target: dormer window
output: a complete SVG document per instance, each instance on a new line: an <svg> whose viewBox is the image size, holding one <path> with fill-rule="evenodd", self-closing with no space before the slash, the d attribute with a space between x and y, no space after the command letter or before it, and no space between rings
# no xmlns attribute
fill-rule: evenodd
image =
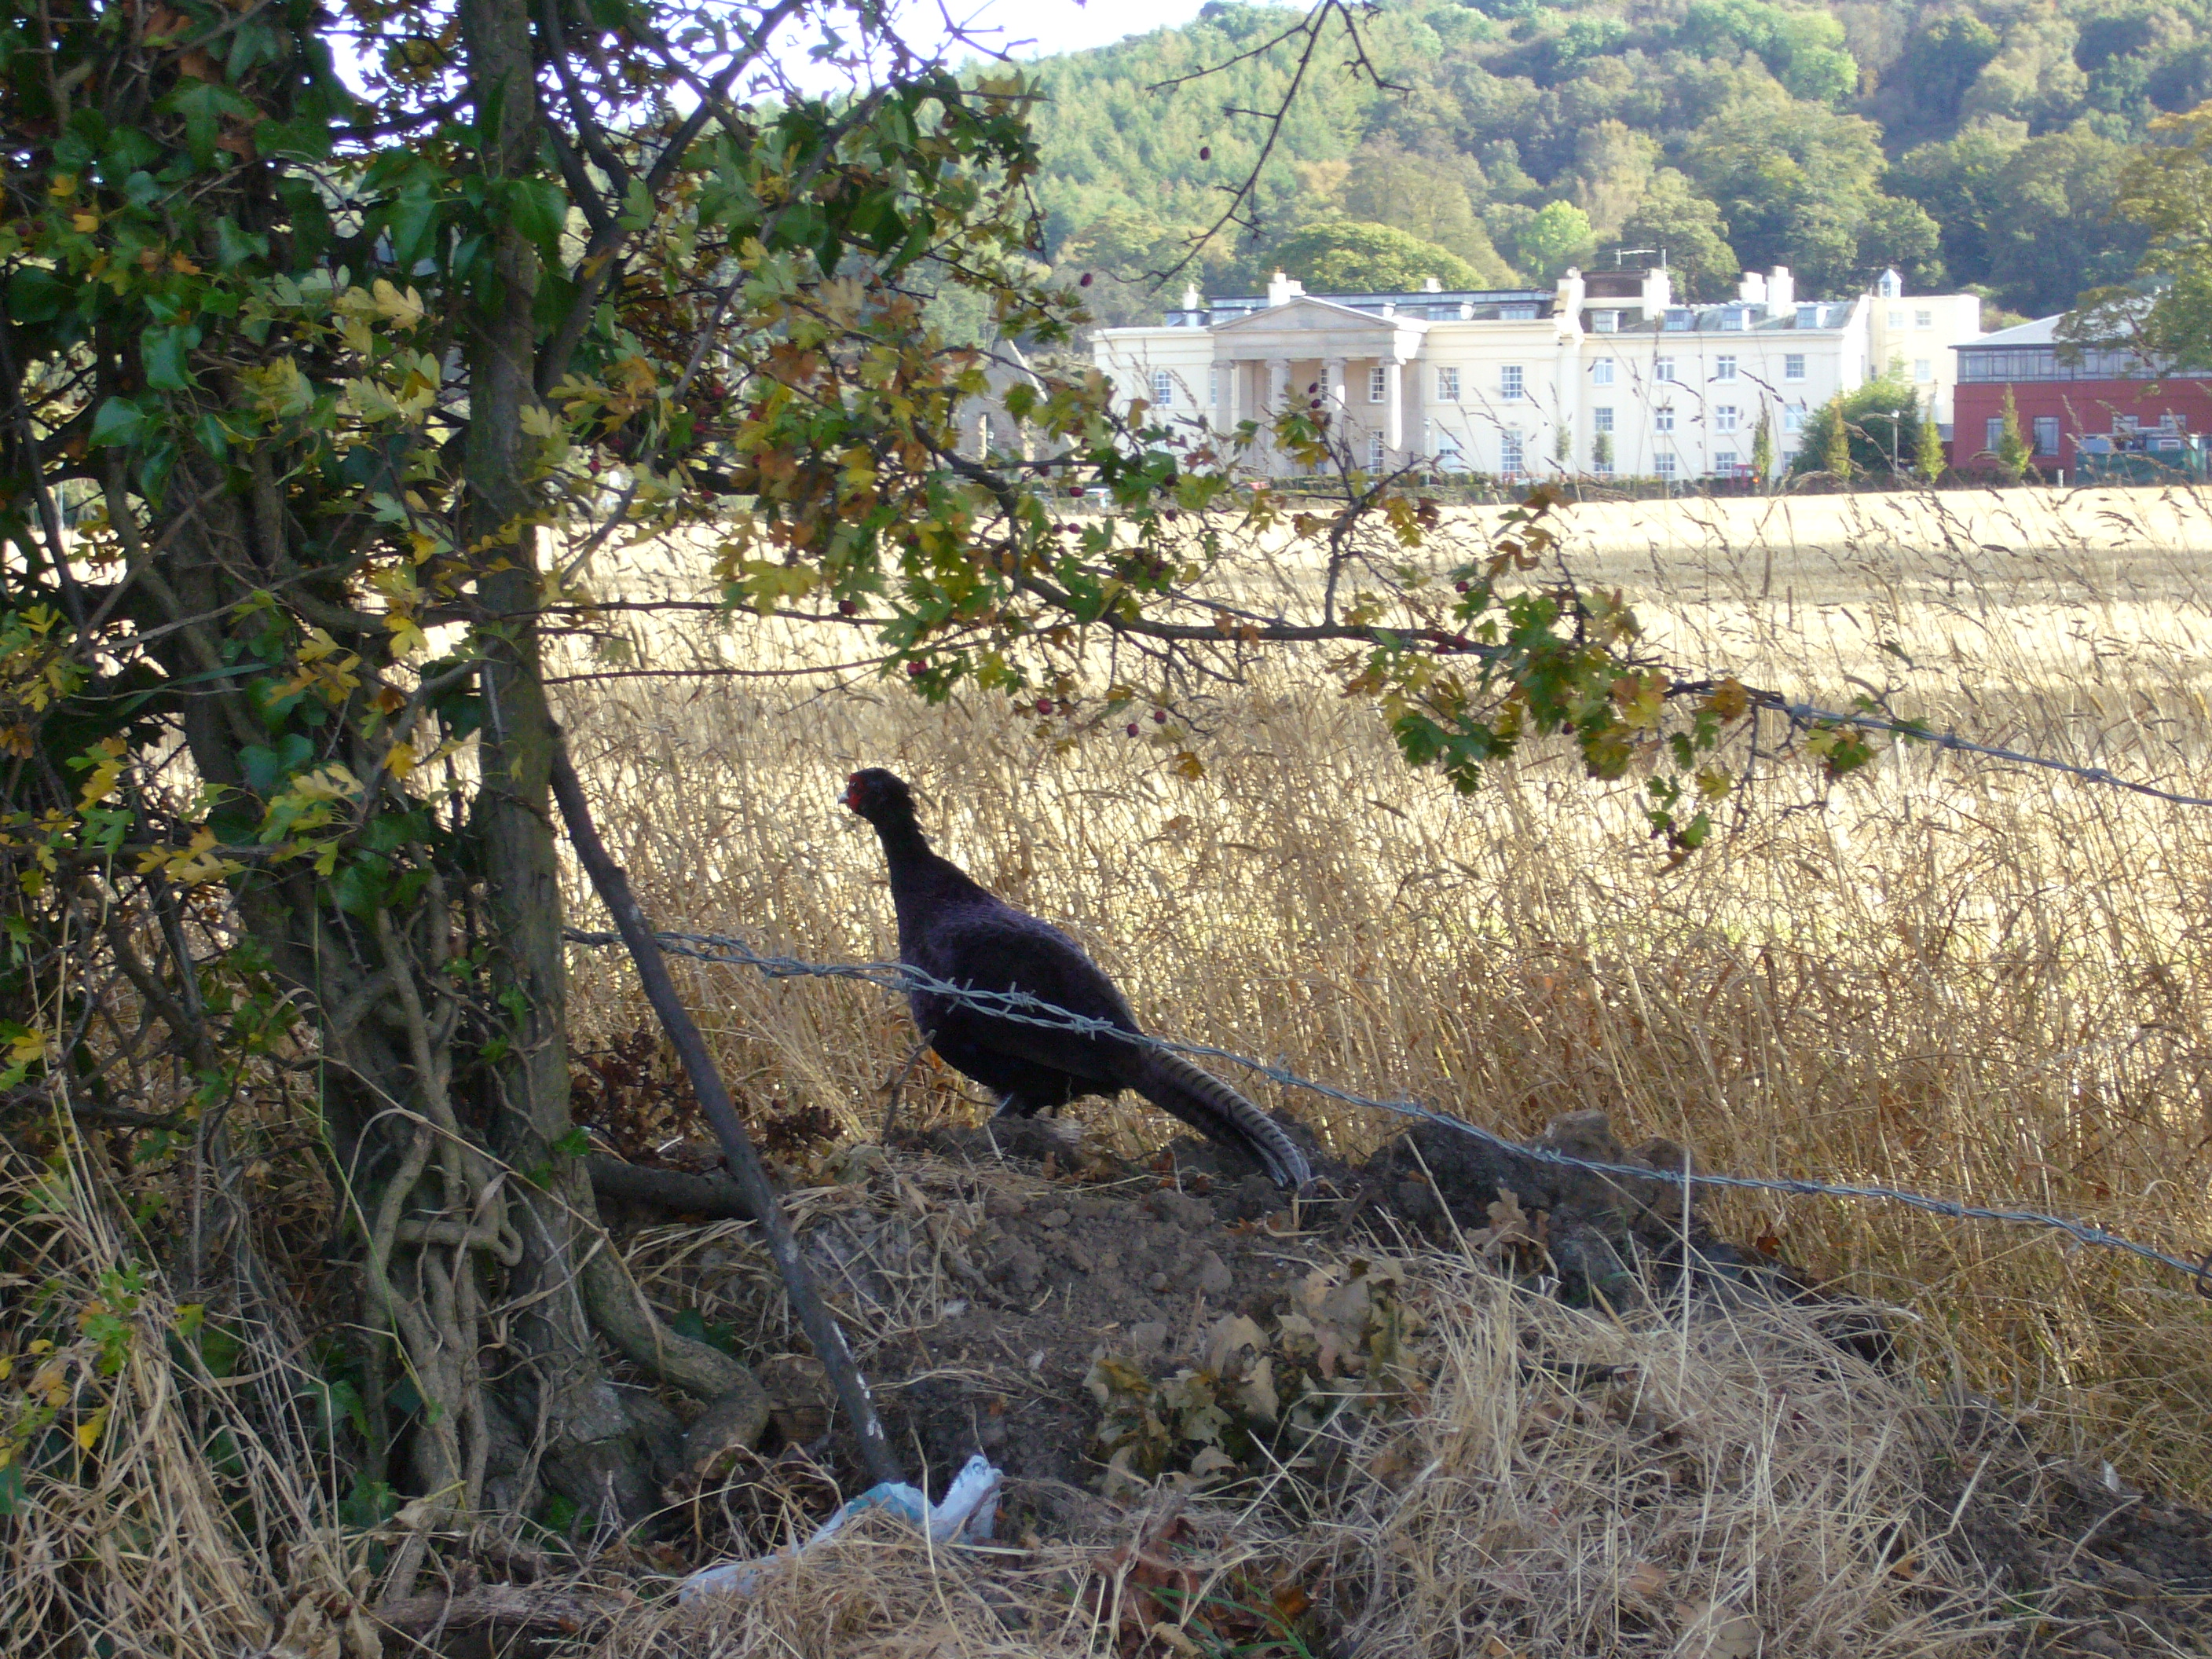
<svg viewBox="0 0 2212 1659"><path fill-rule="evenodd" d="M1618 332L1620 313L1612 310L1601 310L1592 313L1592 327L1594 332L1604 334Z"/></svg>
<svg viewBox="0 0 2212 1659"><path fill-rule="evenodd" d="M1687 308L1669 308L1665 314L1664 325L1665 329L1671 331L1687 331L1693 326L1694 313Z"/></svg>
<svg viewBox="0 0 2212 1659"><path fill-rule="evenodd" d="M1507 321L1534 321L1537 314L1536 307L1532 303L1516 303L1501 306L1499 312L1500 319Z"/></svg>
<svg viewBox="0 0 2212 1659"><path fill-rule="evenodd" d="M1802 304L1796 307L1796 325L1801 328L1815 328L1820 326L1820 307L1816 304Z"/></svg>

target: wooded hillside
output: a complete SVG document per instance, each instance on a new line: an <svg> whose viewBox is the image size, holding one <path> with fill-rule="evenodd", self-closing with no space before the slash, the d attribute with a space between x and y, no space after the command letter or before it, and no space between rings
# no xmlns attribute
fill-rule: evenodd
<svg viewBox="0 0 2212 1659"><path fill-rule="evenodd" d="M1975 287L2002 310L2033 316L2066 307L2081 288L2124 278L2141 249L2136 231L2106 221L2119 167L2153 117L2212 96L2212 6L2203 0L1850 1L1826 8L1735 0L1445 4L1404 0L1359 26L1385 90L1343 71L1344 42L1326 44L1264 169L1256 205L1259 233L1218 237L1202 257L1212 288L1262 282L1279 242L1297 236L1284 263L1324 261L1357 224L1383 225L1451 256L1485 281L1540 280L1620 247L1662 245L1697 297L1716 296L1741 267L1790 264L1813 291L1843 292L1893 264L1916 289ZM1300 14L1224 1L1191 24L1036 65L1052 101L1039 122L1047 168L1039 186L1059 266L1121 278L1170 265L1254 166L1266 128L1252 112L1273 108L1290 73L1295 42L1255 53ZM1146 284L1108 280L1091 290L1102 320L1133 319L1154 309ZM1164 89L1161 83L1248 54L1221 72Z"/></svg>

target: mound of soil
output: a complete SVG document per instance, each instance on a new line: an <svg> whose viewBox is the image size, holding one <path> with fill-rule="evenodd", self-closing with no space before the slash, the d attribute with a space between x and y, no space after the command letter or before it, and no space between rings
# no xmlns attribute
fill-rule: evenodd
<svg viewBox="0 0 2212 1659"><path fill-rule="evenodd" d="M934 1491L975 1451L1006 1472L1001 1537L1094 1544L1127 1536L1130 1522L1098 1443L1110 1370L1114 1401L1218 1364L1222 1331L1240 1316L1271 1330L1314 1312L1316 1279L1426 1243L1472 1253L1566 1301L1623 1310L1692 1284L1692 1304L1723 1310L1751 1297L1817 1302L1820 1291L1787 1264L1714 1237L1681 1194L1682 1149L1661 1142L1624 1149L1601 1113L1558 1120L1534 1148L1652 1170L1652 1177L1596 1176L1425 1125L1355 1170L1315 1157L1321 1180L1294 1201L1220 1147L1179 1141L1140 1166L1100 1153L1072 1123L1042 1121L927 1130L887 1150L857 1148L841 1199L802 1229L823 1277L854 1306L878 1407L903 1462ZM2212 1517L2130 1489L2112 1476L2039 1459L2014 1425L1976 1406L1930 1414L1942 1440L1917 1529L1980 1565L1993 1620L2016 1620L2009 1651L2040 1654L2212 1651ZM819 1366L787 1358L762 1368L779 1408L768 1458L823 1458L849 1492L857 1471L837 1468ZM1878 1319L1839 1303L1827 1334L1877 1365L1894 1363ZM913 1284L935 1286L917 1307Z"/></svg>
<svg viewBox="0 0 2212 1659"><path fill-rule="evenodd" d="M1970 1401L1954 1414L1954 1443L1936 1467L1928 1493L1929 1515L1955 1528L1954 1539L1985 1572L1994 1596L2037 1615L2012 1649L2015 1653L2103 1655L2212 1652L2212 1516L2129 1486L2108 1464L2098 1471L2036 1455L2016 1425L1984 1403Z"/></svg>
<svg viewBox="0 0 2212 1659"><path fill-rule="evenodd" d="M1088 1149L1073 1121L1008 1121L915 1135L908 1147L975 1172L984 1220L963 1244L975 1276L934 1328L908 1334L897 1351L903 1377L884 1378L889 1352L873 1357L888 1430L922 1467L951 1470L980 1450L1009 1475L1009 1497L1042 1533L1082 1534L1101 1479L1094 1442L1100 1407L1083 1386L1097 1359L1108 1353L1158 1379L1194 1364L1221 1319L1239 1314L1263 1324L1291 1311L1309 1275L1361 1255L1401 1253L1419 1243L1472 1249L1543 1282L1565 1301L1632 1309L1689 1269L1706 1293L1807 1296L1808 1284L1787 1267L1715 1238L1681 1195L1682 1151L1665 1141L1625 1149L1601 1112L1560 1117L1533 1146L1542 1152L1652 1169L1651 1180L1594 1175L1425 1124L1389 1145L1363 1168L1335 1163L1307 1140L1319 1180L1294 1200L1233 1151L1196 1139L1177 1140L1142 1167ZM1838 1339L1857 1345L1869 1339L1864 1318L1838 1326Z"/></svg>

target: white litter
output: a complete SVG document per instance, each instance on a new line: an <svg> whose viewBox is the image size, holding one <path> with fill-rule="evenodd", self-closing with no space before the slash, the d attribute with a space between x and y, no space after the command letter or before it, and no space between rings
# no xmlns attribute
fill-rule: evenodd
<svg viewBox="0 0 2212 1659"><path fill-rule="evenodd" d="M846 1503L809 1539L758 1559L722 1564L692 1573L678 1587L678 1601L687 1602L704 1595L750 1595L764 1572L834 1536L851 1518L868 1510L883 1509L924 1528L932 1542L939 1545L990 1541L1003 1474L980 1454L971 1456L939 1503L931 1505L923 1492L907 1483L881 1483Z"/></svg>

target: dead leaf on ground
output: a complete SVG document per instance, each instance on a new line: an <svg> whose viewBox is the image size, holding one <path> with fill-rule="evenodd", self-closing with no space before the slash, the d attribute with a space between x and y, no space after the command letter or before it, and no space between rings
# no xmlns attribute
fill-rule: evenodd
<svg viewBox="0 0 2212 1659"><path fill-rule="evenodd" d="M1757 1621L1747 1614L1730 1611L1724 1604L1708 1600L1692 1603L1676 1603L1673 1612L1685 1627L1675 1648L1676 1659L1757 1659L1760 1647L1760 1632Z"/></svg>

